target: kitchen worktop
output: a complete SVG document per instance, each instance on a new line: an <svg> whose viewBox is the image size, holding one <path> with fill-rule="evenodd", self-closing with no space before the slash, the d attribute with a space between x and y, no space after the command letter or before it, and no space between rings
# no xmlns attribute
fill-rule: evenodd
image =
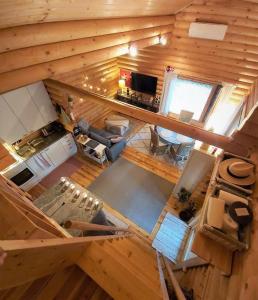
<svg viewBox="0 0 258 300"><path fill-rule="evenodd" d="M44 140L45 141L37 146L33 147L37 151L31 152L29 154L25 155L22 156L17 153L18 156L24 161L30 158L43 150L60 139L68 133L66 130L64 130L60 132L55 132L46 137L42 137Z"/></svg>

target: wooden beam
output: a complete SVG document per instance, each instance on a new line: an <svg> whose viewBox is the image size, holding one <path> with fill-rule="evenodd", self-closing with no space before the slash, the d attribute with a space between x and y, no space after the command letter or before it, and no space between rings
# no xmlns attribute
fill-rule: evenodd
<svg viewBox="0 0 258 300"><path fill-rule="evenodd" d="M65 58L28 67L0 74L0 94L5 92L28 84L34 82L51 77L60 74L71 71L71 70L83 67L87 65L102 61L122 55L127 54L128 52L129 43L125 43L120 45L110 47L103 49L81 54L72 56ZM139 49L153 45L160 43L158 42L157 36L136 41L132 43Z"/></svg>
<svg viewBox="0 0 258 300"><path fill-rule="evenodd" d="M229 137L224 136L210 132L202 128L189 124L180 121L176 119L170 118L158 113L154 113L134 106L129 104L123 103L116 100L110 99L94 93L91 93L80 88L71 86L67 84L51 79L45 80L46 85L50 87L57 88L70 95L78 97L101 104L103 104L114 110L151 124L157 125L168 129L204 142L208 144L216 146L226 150L226 151L231 152L242 155L247 153L247 149L243 146L234 144L234 140Z"/></svg>
<svg viewBox="0 0 258 300"><path fill-rule="evenodd" d="M175 20L175 16L157 16L153 17L122 18L110 19L86 20L76 21L56 22L28 25L2 29L0 32L0 38L1 42L0 49L0 53L7 51L23 48L34 46L73 40L96 36L126 32L139 29L144 29L167 25L173 24Z"/></svg>
<svg viewBox="0 0 258 300"><path fill-rule="evenodd" d="M157 264L160 277L160 283L163 296L163 300L169 300L169 297L167 288L164 275L161 263L161 255L157 250L156 252L157 260Z"/></svg>
<svg viewBox="0 0 258 300"><path fill-rule="evenodd" d="M87 246L93 241L100 241L118 239L122 237L130 236L127 233L122 235L114 235L91 237L65 238L32 240L10 240L0 241L0 246L7 254L4 264L0 267L0 289L5 289L26 283L57 271L74 264L84 252Z"/></svg>
<svg viewBox="0 0 258 300"><path fill-rule="evenodd" d="M93 51L127 43L143 39L150 38L172 32L173 28L173 25L165 25L156 27L136 30L125 32L91 37L55 43L41 45L5 52L0 54L0 73L8 72L17 69L52 61L59 59Z"/></svg>
<svg viewBox="0 0 258 300"><path fill-rule="evenodd" d="M186 299L178 282L176 278L170 265L170 264L169 260L165 257L163 255L163 259L167 270L169 275L169 277L172 283L172 285L174 289L176 296L178 300L186 300Z"/></svg>
<svg viewBox="0 0 258 300"><path fill-rule="evenodd" d="M81 221L71 220L67 220L64 225L65 228L70 229L76 229L84 231L115 231L132 232L127 228L123 228L119 227L102 225L85 222Z"/></svg>

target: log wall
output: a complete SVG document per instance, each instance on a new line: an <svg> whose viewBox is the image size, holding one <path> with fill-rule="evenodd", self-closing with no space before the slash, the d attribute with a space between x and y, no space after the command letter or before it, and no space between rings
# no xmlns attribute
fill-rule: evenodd
<svg viewBox="0 0 258 300"><path fill-rule="evenodd" d="M194 3L177 14L171 42L165 47L158 45L142 49L136 58L132 58L125 55L118 58L118 63L119 67L141 72L159 77L158 86L158 92L160 92L163 81L164 66L168 65L172 65L178 74L192 78L214 82L225 82L235 84L236 88L232 98L235 101L241 101L244 95L248 93L258 75L258 38L257 34L258 18L258 4L253 1L230 1L210 0L206 1L200 0L195 0ZM215 41L204 39L188 38L188 30L191 22L195 21L227 24L229 26L224 41Z"/></svg>

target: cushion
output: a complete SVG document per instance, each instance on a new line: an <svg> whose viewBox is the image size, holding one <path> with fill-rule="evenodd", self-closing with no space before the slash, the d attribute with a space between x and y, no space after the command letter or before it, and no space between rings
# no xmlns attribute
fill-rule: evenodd
<svg viewBox="0 0 258 300"><path fill-rule="evenodd" d="M91 138L95 140L109 148L113 145L112 144L110 140L94 132L90 132L89 134L90 138Z"/></svg>
<svg viewBox="0 0 258 300"><path fill-rule="evenodd" d="M111 142L114 143L118 143L125 138L122 137L120 136L117 137L111 138Z"/></svg>
<svg viewBox="0 0 258 300"><path fill-rule="evenodd" d="M80 119L80 120L77 125L79 127L81 131L81 133L86 134L87 136L89 129L90 126L88 122L83 119Z"/></svg>
<svg viewBox="0 0 258 300"><path fill-rule="evenodd" d="M223 225L224 212L225 206L225 202L223 199L211 197L210 196L209 200L207 216L207 221L208 225L212 226L219 229L222 229Z"/></svg>

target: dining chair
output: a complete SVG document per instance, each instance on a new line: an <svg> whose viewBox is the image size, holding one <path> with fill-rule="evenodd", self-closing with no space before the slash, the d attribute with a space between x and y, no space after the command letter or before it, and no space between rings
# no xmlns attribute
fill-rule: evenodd
<svg viewBox="0 0 258 300"><path fill-rule="evenodd" d="M165 143L161 141L160 142L160 138L157 132L150 126L151 137L150 144L150 151L155 155L161 154L165 154L168 150L170 145L169 143Z"/></svg>
<svg viewBox="0 0 258 300"><path fill-rule="evenodd" d="M170 147L169 156L177 162L185 160L189 157L191 151L195 143L195 141L190 142L192 143L181 143L176 149L172 146Z"/></svg>

